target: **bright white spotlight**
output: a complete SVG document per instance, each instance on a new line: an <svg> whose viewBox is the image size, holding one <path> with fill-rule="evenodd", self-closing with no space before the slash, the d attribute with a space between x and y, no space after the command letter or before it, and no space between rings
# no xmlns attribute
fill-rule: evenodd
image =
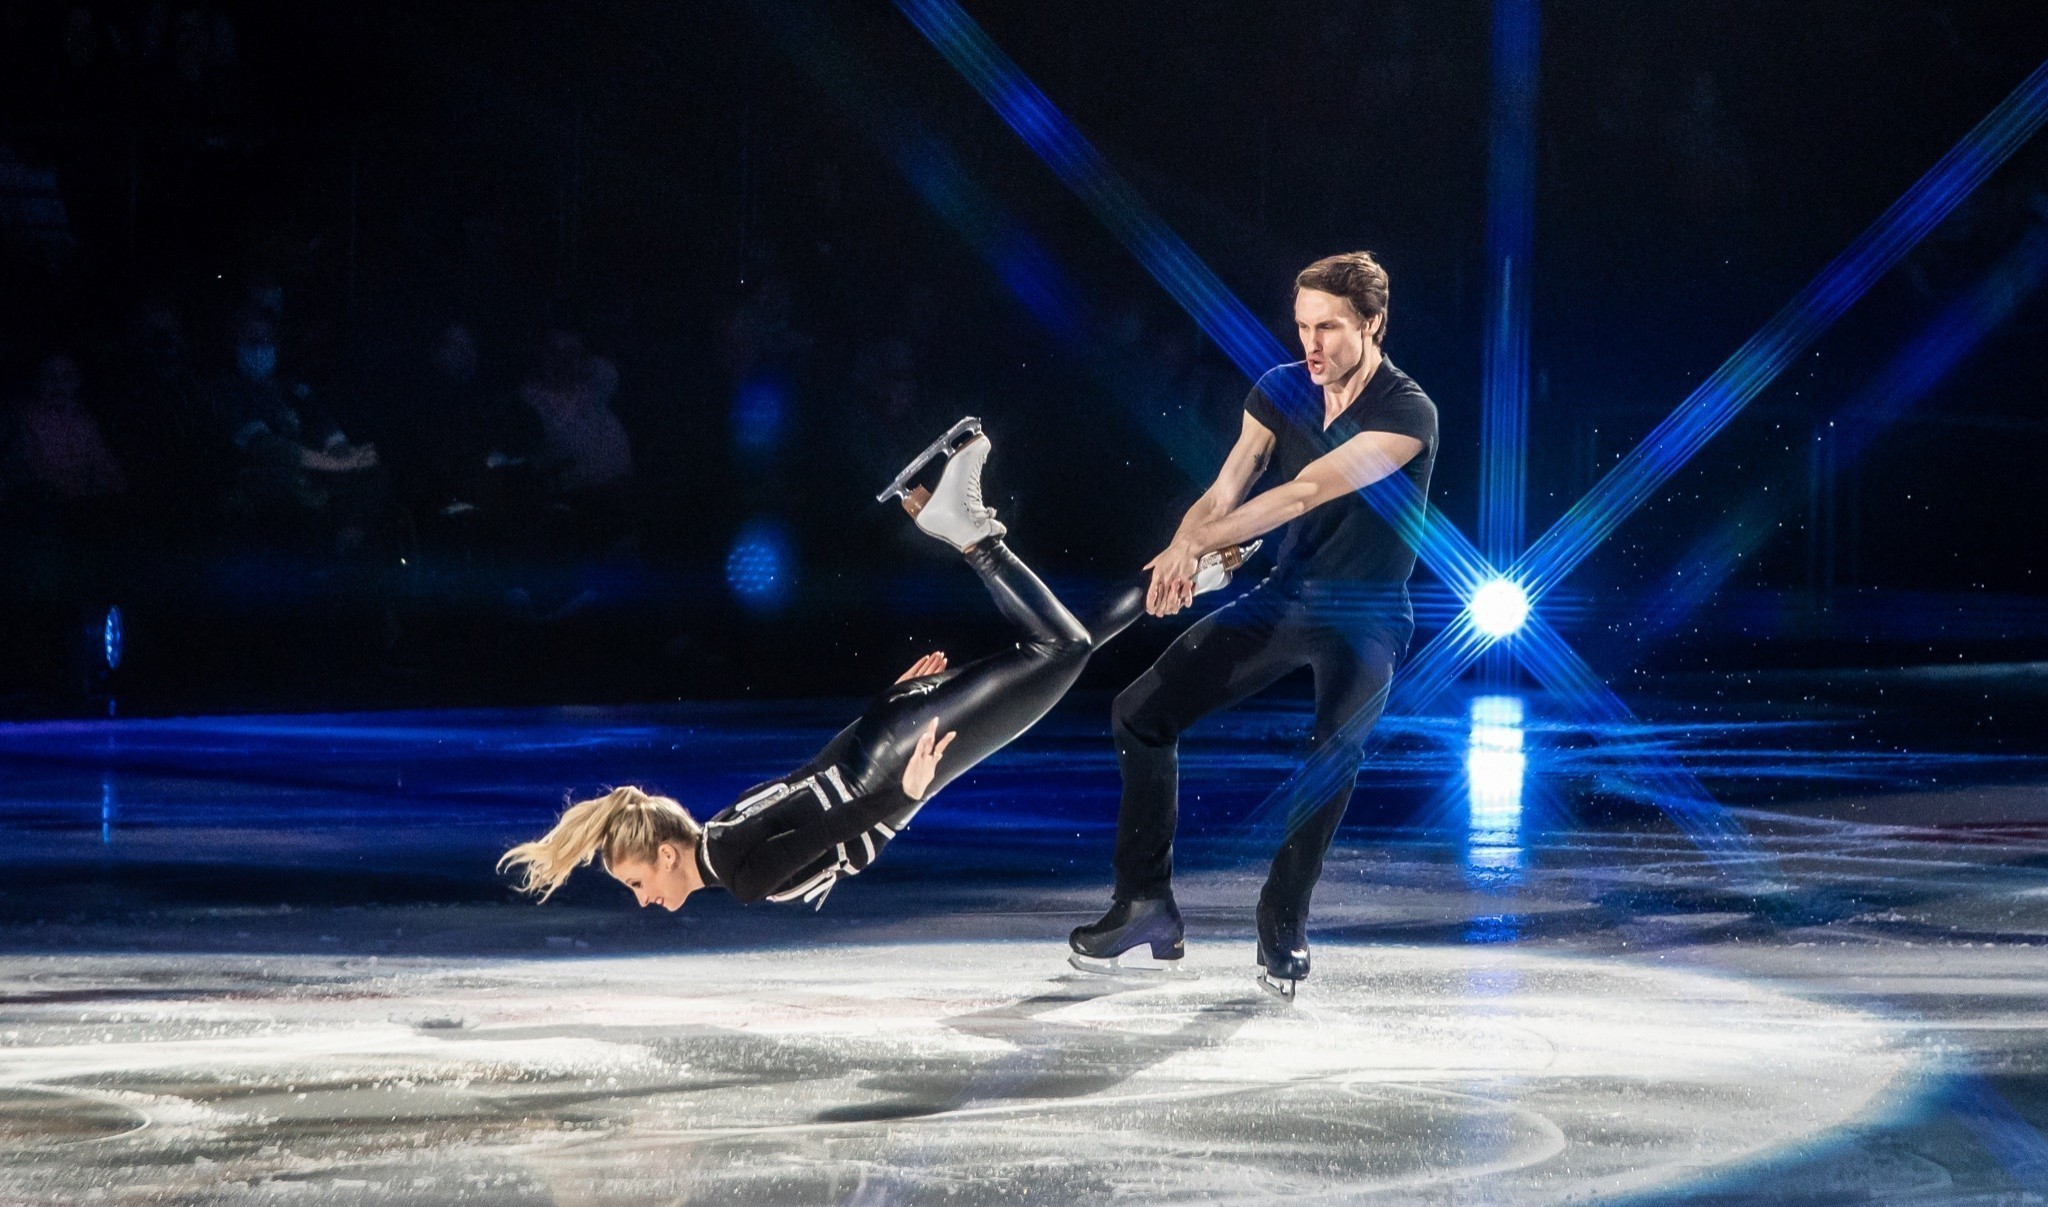
<svg viewBox="0 0 2048 1207"><path fill-rule="evenodd" d="M1510 636L1520 628L1528 617L1530 606L1526 593L1519 584L1503 578L1491 581L1479 589L1472 598L1470 607L1474 624L1482 632L1497 639Z"/></svg>

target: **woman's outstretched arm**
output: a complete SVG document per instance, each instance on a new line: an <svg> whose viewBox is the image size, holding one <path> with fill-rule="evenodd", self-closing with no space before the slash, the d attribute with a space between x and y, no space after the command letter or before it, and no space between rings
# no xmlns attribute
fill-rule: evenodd
<svg viewBox="0 0 2048 1207"><path fill-rule="evenodd" d="M923 732L900 782L825 810L812 820L759 843L737 867L720 869L722 881L735 898L743 902L756 901L781 888L799 873L842 844L854 845L866 835L875 851L893 835L893 827L920 805L924 789L928 787L954 733L938 736L935 721ZM872 835L878 826L892 828Z"/></svg>

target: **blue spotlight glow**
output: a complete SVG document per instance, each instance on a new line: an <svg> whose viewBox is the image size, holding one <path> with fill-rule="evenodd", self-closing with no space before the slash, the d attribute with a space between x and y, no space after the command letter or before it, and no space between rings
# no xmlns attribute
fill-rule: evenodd
<svg viewBox="0 0 2048 1207"><path fill-rule="evenodd" d="M2037 129L2048 112L2048 63L2042 65L1830 266L1547 532L1508 571L1534 603L1547 594L1736 414L1801 349L1805 347L1883 271ZM1397 711L1420 710L1483 654L1489 643L1462 617L1409 661L1393 705Z"/></svg>
<svg viewBox="0 0 2048 1207"><path fill-rule="evenodd" d="M780 377L764 373L743 383L735 393L731 417L732 434L735 443L742 452L757 454L768 452L779 443L784 431L787 417L788 389Z"/></svg>
<svg viewBox="0 0 2048 1207"><path fill-rule="evenodd" d="M1466 767L1468 787L1468 864L1477 872L1506 875L1520 868L1522 851L1521 834L1523 790L1528 760L1524 750L1524 702L1520 696L1480 696L1471 701Z"/></svg>
<svg viewBox="0 0 2048 1207"><path fill-rule="evenodd" d="M124 642L124 623L121 609L117 605L107 608L101 627L101 650L105 669L109 672L118 670L122 662Z"/></svg>
<svg viewBox="0 0 2048 1207"><path fill-rule="evenodd" d="M1470 609L1474 625L1479 631L1494 639L1502 639L1510 636L1522 628L1529 615L1530 605L1527 595L1519 585L1505 578L1497 578L1482 587L1472 596Z"/></svg>
<svg viewBox="0 0 2048 1207"><path fill-rule="evenodd" d="M1791 362L2048 120L2048 62L2043 63L1739 350L1607 474L1517 561L1513 572L1536 601L1579 565Z"/></svg>
<svg viewBox="0 0 2048 1207"><path fill-rule="evenodd" d="M726 562L726 580L735 598L748 611L763 615L774 614L787 605L793 593L796 564L785 528L773 520L755 519L743 527L736 537Z"/></svg>

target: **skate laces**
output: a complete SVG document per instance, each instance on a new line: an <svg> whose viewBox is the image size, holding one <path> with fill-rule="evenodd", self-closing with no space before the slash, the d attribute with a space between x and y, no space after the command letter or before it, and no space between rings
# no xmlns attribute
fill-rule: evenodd
<svg viewBox="0 0 2048 1207"><path fill-rule="evenodd" d="M978 526L993 524L996 518L996 510L984 504L981 487L981 473L986 463L985 454L982 465L978 466L965 484L962 494L963 509L970 520Z"/></svg>

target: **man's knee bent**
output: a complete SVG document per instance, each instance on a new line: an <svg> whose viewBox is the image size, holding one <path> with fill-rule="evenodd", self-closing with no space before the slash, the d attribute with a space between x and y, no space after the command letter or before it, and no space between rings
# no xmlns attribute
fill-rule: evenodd
<svg viewBox="0 0 2048 1207"><path fill-rule="evenodd" d="M1135 681L1116 697L1112 711L1113 730L1119 750L1131 745L1156 748L1170 746L1177 741L1178 729L1160 715L1160 710L1155 707L1159 686L1155 676L1148 672Z"/></svg>

